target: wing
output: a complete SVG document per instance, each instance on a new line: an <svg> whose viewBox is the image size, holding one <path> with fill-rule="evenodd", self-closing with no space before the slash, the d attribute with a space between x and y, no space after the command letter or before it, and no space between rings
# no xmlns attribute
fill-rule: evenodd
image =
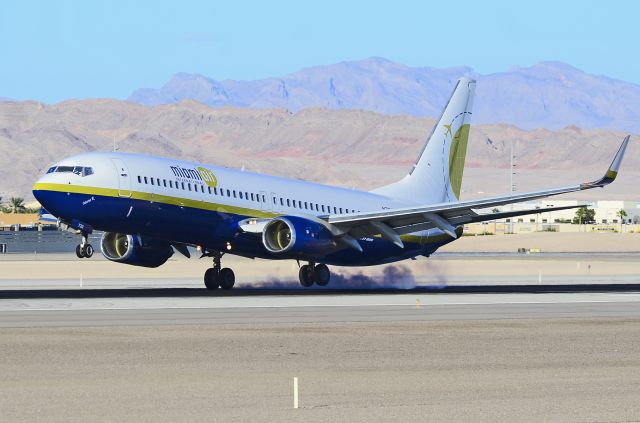
<svg viewBox="0 0 640 423"><path fill-rule="evenodd" d="M360 237L381 235L401 247L403 246L400 235L434 228L438 228L452 237L457 238L455 227L469 223L479 222L501 218L578 207L583 205L576 206L521 210L503 213L479 213L474 210L538 199L556 195L606 186L615 180L621 164L630 136L626 136L604 176L596 181L570 186L539 191L450 203L442 203L416 207L393 209L352 214L330 215L322 218L328 223L336 237L343 240L346 244L357 250L362 250L356 240Z"/></svg>

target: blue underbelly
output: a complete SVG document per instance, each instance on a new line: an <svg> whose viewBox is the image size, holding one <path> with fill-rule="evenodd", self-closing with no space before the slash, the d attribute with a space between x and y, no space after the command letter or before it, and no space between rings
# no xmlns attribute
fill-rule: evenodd
<svg viewBox="0 0 640 423"><path fill-rule="evenodd" d="M405 248L400 248L383 238L371 238L360 241L363 253L347 247L321 257L313 257L282 255L271 253L264 248L260 235L239 231L238 222L252 216L235 214L190 207L173 205L124 197L116 197L41 190L34 190L34 196L55 216L62 220L69 222L75 219L87 224L100 231L139 234L176 243L195 244L212 250L227 251L228 242L232 247L230 253L239 255L270 259L291 259L310 260L344 266L362 266L389 263L425 254L430 254L446 242L423 244L419 242L404 242Z"/></svg>

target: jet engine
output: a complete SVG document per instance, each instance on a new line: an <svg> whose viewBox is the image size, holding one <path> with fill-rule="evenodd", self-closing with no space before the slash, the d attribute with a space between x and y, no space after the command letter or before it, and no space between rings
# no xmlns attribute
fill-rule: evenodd
<svg viewBox="0 0 640 423"><path fill-rule="evenodd" d="M102 236L100 243L102 254L109 260L116 262L138 266L155 268L165 263L174 253L173 249L168 243L141 236L110 232L105 232Z"/></svg>
<svg viewBox="0 0 640 423"><path fill-rule="evenodd" d="M265 248L272 253L284 253L308 255L319 255L328 253L335 249L336 244L330 231L326 226L321 223L295 216L276 217L268 222L265 226L262 233L262 241Z"/></svg>

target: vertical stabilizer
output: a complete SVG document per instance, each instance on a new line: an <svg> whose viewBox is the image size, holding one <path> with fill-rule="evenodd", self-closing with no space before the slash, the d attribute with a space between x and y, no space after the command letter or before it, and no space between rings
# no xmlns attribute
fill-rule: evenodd
<svg viewBox="0 0 640 423"><path fill-rule="evenodd" d="M460 78L443 112L426 143L416 163L408 175L398 182L377 189L372 192L387 196L414 201L423 204L427 204L447 202L455 202L459 200L467 148L475 87L475 81L467 78Z"/></svg>

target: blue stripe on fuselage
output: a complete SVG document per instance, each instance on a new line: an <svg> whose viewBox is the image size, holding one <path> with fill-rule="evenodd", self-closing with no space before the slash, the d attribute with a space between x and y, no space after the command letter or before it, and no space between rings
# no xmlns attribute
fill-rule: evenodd
<svg viewBox="0 0 640 423"><path fill-rule="evenodd" d="M350 248L345 248L322 257L312 257L272 254L264 248L260 235L242 232L238 226L238 222L252 216L233 214L122 197L116 197L45 190L34 190L34 195L41 204L46 204L49 211L62 220L69 222L75 219L91 225L94 229L107 232L114 232L143 235L172 242L200 245L212 250L226 251L227 242L231 242L232 248L231 254L269 259L291 259L310 260L334 265L349 266L375 265L393 262L420 255L428 255L449 241L445 241L423 245L413 242L404 242L405 248L401 249L385 239L376 237L361 241L362 253Z"/></svg>

